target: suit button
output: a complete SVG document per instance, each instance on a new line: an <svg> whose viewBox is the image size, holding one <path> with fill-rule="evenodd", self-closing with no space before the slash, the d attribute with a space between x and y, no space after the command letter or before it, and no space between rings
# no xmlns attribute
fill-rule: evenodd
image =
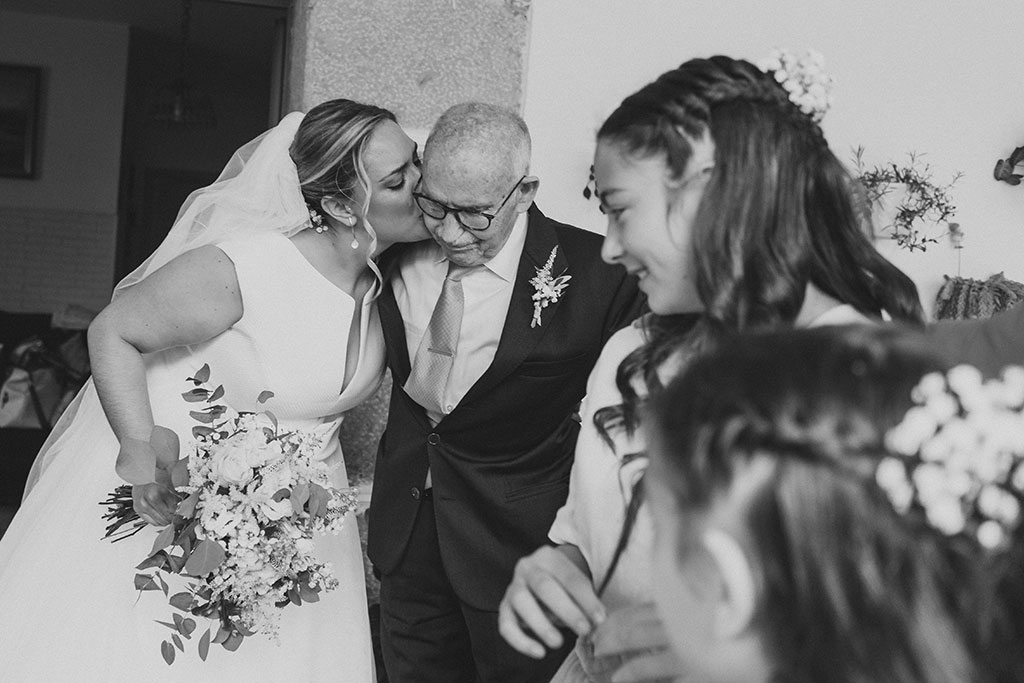
<svg viewBox="0 0 1024 683"><path fill-rule="evenodd" d="M430 445L435 446L439 444L441 440L439 434L435 433L430 433L427 438L427 443Z"/></svg>
<svg viewBox="0 0 1024 683"><path fill-rule="evenodd" d="M411 497L415 500L419 500L422 494L421 490L417 487L413 486L410 490Z"/></svg>

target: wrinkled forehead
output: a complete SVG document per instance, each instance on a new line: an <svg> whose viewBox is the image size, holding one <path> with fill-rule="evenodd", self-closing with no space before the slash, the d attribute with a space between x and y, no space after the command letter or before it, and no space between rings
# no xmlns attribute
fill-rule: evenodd
<svg viewBox="0 0 1024 683"><path fill-rule="evenodd" d="M424 151L422 171L423 175L422 183L425 191L439 199L443 197L452 198L459 196L485 197L512 184L517 177L507 155L478 146L461 147L452 145L428 144Z"/></svg>

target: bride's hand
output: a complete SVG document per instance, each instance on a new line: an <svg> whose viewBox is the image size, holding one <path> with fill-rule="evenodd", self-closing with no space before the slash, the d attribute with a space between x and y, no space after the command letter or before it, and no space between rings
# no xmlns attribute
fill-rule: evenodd
<svg viewBox="0 0 1024 683"><path fill-rule="evenodd" d="M132 486L133 507L142 519L148 523L157 526L165 526L171 522L179 500L178 496L170 487L154 482L143 484L136 484Z"/></svg>

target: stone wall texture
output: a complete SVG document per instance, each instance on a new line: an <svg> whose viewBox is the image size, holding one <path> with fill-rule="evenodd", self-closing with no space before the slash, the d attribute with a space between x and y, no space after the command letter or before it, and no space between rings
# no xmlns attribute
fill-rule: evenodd
<svg viewBox="0 0 1024 683"><path fill-rule="evenodd" d="M415 128L428 128L441 112L453 104L468 100L482 100L522 110L529 29L529 2L517 0L301 0L294 11L290 103L305 110L323 100L339 97L368 101L393 110L403 125Z"/></svg>

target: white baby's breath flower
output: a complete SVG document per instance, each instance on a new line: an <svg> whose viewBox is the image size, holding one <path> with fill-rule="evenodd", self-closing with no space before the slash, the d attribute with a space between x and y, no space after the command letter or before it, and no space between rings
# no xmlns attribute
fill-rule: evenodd
<svg viewBox="0 0 1024 683"><path fill-rule="evenodd" d="M899 425L888 432L885 438L885 444L891 451L905 455L913 455L919 450L923 442L934 434L937 427L938 422L932 412L922 406L915 406L909 409L904 419Z"/></svg>
<svg viewBox="0 0 1024 683"><path fill-rule="evenodd" d="M941 466L931 463L923 463L914 468L911 478L913 482L919 498L927 505L946 496L945 483L945 472Z"/></svg>
<svg viewBox="0 0 1024 683"><path fill-rule="evenodd" d="M913 499L913 489L907 478L905 466L899 459L888 457L882 459L877 468L875 474L877 483L885 492L896 510L904 514L909 508Z"/></svg>
<svg viewBox="0 0 1024 683"><path fill-rule="evenodd" d="M1003 527L998 523L992 520L986 520L979 525L977 531L977 537L981 546L989 550L993 550L1001 546L1006 537Z"/></svg>
<svg viewBox="0 0 1024 683"><path fill-rule="evenodd" d="M820 53L810 50L800 57L785 50L774 49L767 58L758 62L758 69L771 75L789 94L789 98L806 116L819 123L831 105L831 89L834 79L823 71L824 59Z"/></svg>
<svg viewBox="0 0 1024 683"><path fill-rule="evenodd" d="M1024 490L1024 368L1011 368L1003 372L1001 380L985 380L975 367L960 365L945 374L931 373L922 378L911 394L916 405L908 410L904 420L886 435L885 445L891 451L907 458L902 464L909 473L911 497L919 501L931 526L945 534L958 534L970 528L982 547L995 548L1004 543L1008 533L1019 525L1022 515L1020 496ZM884 459L877 466L876 477L897 510L906 509L907 493L899 490L889 459Z"/></svg>
<svg viewBox="0 0 1024 683"><path fill-rule="evenodd" d="M980 411L988 409L990 405L986 398L982 380L982 374L977 368L967 365L959 365L950 370L947 374L947 379L951 390L955 392L964 410L970 412Z"/></svg>
<svg viewBox="0 0 1024 683"><path fill-rule="evenodd" d="M947 535L954 535L963 531L966 522L959 499L948 496L941 496L930 502L925 507L925 513L930 523L938 530Z"/></svg>
<svg viewBox="0 0 1024 683"><path fill-rule="evenodd" d="M922 403L926 401L930 398L937 395L945 395L946 387L946 381L943 374L936 372L932 372L923 376L912 392L911 397L916 403Z"/></svg>
<svg viewBox="0 0 1024 683"><path fill-rule="evenodd" d="M1018 366L1008 366L1002 370L1001 375L1006 392L1006 406L1013 408L1021 408L1024 403L1024 367Z"/></svg>
<svg viewBox="0 0 1024 683"><path fill-rule="evenodd" d="M934 417L937 423L943 423L957 415L959 408L959 404L952 396L944 392L936 393L927 396L922 402L924 406Z"/></svg>

